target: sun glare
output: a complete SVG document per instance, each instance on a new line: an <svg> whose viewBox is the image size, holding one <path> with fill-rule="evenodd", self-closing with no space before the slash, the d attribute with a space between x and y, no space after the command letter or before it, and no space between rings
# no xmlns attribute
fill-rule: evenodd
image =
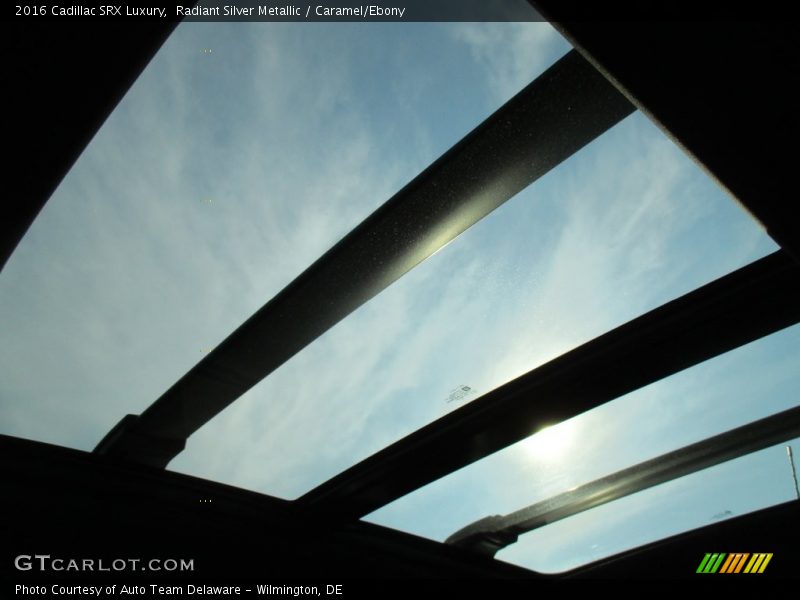
<svg viewBox="0 0 800 600"><path fill-rule="evenodd" d="M545 462L553 462L562 459L573 445L575 438L575 425L571 422L560 423L560 424L543 428L522 442L527 455L534 460Z"/></svg>

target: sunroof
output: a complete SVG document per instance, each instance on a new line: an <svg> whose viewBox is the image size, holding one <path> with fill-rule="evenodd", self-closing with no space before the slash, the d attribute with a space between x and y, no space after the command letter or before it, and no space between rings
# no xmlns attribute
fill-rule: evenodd
<svg viewBox="0 0 800 600"><path fill-rule="evenodd" d="M191 439L186 451L172 463L171 468L292 499L391 443L515 377L612 328L772 251L776 247L757 225L732 202L643 116L632 116L524 191L329 331L264 380Z"/></svg>
<svg viewBox="0 0 800 600"><path fill-rule="evenodd" d="M1 432L89 450L108 432L85 462L171 469L289 499L297 514L321 512L335 529L360 519L455 546L504 561L545 573L563 573L678 534L675 544L704 534L683 532L737 519L712 531L739 529L762 516L738 517L800 498L794 457L800 455L800 410L796 398L800 336L796 248L771 207L750 196L750 182L733 177L727 157L701 144L685 126L716 136L713 117L665 103L603 45L570 30L583 50L572 50L544 24L256 24L188 23L180 26L77 162L11 258L0 281L0 307L6 324L0 387ZM782 249L629 100L655 116L767 225ZM453 148L456 141L556 60L553 67Z"/></svg>
<svg viewBox="0 0 800 600"><path fill-rule="evenodd" d="M549 428L406 496L368 516L367 520L443 541L458 530L486 516L510 513L636 464L797 405L796 393L800 368L800 326L796 325L638 390L591 411ZM524 535L497 554L498 558L543 572L563 571L665 537L796 498L794 482L784 443L634 494L544 526ZM785 442L797 450L797 439Z"/></svg>
<svg viewBox="0 0 800 600"><path fill-rule="evenodd" d="M546 24L185 23L179 26L78 160L11 257L0 280L0 306L5 322L0 401L4 433L90 450L125 413L139 413L241 323L392 194L569 49L567 44Z"/></svg>

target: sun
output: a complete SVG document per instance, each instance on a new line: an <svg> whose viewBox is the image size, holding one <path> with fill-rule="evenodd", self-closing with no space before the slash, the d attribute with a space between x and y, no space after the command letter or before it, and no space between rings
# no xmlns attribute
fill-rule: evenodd
<svg viewBox="0 0 800 600"><path fill-rule="evenodd" d="M525 453L531 458L543 462L555 462L565 457L568 452L573 446L576 436L575 426L573 422L568 421L559 424L543 428L522 442Z"/></svg>

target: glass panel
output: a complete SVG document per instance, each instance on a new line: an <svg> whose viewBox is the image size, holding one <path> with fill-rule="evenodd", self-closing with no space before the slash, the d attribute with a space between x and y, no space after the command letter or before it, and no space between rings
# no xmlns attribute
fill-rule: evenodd
<svg viewBox="0 0 800 600"><path fill-rule="evenodd" d="M203 356L360 221L566 51L569 47L548 24L377 24L187 23L180 25L97 134L30 229L0 276L0 310L3 316L3 344L0 359L0 422L4 433L90 450L124 414L141 412Z"/></svg>
<svg viewBox="0 0 800 600"><path fill-rule="evenodd" d="M506 514L646 460L797 405L797 391L800 378L800 325L796 325L655 383L543 431L429 485L371 514L367 520L441 541L468 524L488 515ZM521 537L518 543L502 551L497 557L540 571L565 570L675 533L793 499L794 489L785 447L780 445L641 492L544 527Z"/></svg>
<svg viewBox="0 0 800 600"><path fill-rule="evenodd" d="M177 470L293 498L398 439L501 384L618 325L776 249L760 228L641 114L635 114L518 195L299 353L189 440L188 449L171 466ZM481 502L482 511L495 504Z"/></svg>

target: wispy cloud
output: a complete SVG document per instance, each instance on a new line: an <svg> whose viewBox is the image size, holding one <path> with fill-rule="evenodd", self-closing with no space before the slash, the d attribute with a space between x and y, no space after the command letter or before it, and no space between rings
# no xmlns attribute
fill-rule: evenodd
<svg viewBox="0 0 800 600"><path fill-rule="evenodd" d="M459 312L460 320L484 337L473 348L473 360L460 356L453 361L472 364L470 383L480 381L486 391L638 315L773 250L773 243L640 114L627 120L499 210L451 248L486 264L477 270L486 274L469 294L476 312ZM650 387L565 424L573 440L561 461L532 456L525 442L439 481L373 514L370 519L441 539L468 523L489 514L509 512L627 466L790 405L785 393L762 392L776 401L754 407L749 383L731 377L730 373L746 373L755 349L747 354L723 358ZM784 378L800 364L782 364L769 368L784 373L781 390L791 386ZM468 236L475 235L475 253L466 252ZM767 354L770 364L783 353L775 348ZM479 238L496 230L491 244ZM482 319L474 319L478 310L485 311Z"/></svg>
<svg viewBox="0 0 800 600"><path fill-rule="evenodd" d="M459 42L465 45L474 60L485 72L487 80L484 93L504 101L510 98L551 64L554 53L560 55L564 54L570 49L569 45L549 23L540 22L536 23L474 23L452 24L449 29L450 35Z"/></svg>
<svg viewBox="0 0 800 600"><path fill-rule="evenodd" d="M298 28L220 27L198 24L180 28L98 135L31 230L2 280L4 313L15 317L7 326L14 343L7 345L9 371L3 413L20 415L11 432L87 448L126 412L139 412L200 358L202 349L216 344L400 186L397 164L371 164L376 136L354 117L359 107L345 111L357 94L347 55L314 64L302 53L285 52L293 45L300 48L305 38ZM43 414L73 413L65 421L80 422L80 433L26 417L32 405L12 400L20 391ZM211 56L200 51L211 43L217 47ZM314 82L312 94L306 77Z"/></svg>
<svg viewBox="0 0 800 600"><path fill-rule="evenodd" d="M252 393L191 441L201 453L188 452L184 460L199 459L213 439L231 439L237 431L242 445L215 454L220 475L237 473L235 481L292 497L459 405L445 402L450 389L465 382L482 393L635 316L739 266L770 247L754 248L759 231L692 169L690 163L641 116L631 120L499 210L337 326L254 389ZM693 251L683 243L692 228L703 228L705 218L731 222L719 236L723 241L712 260L684 264ZM588 474L577 469L564 482L580 480ZM250 422L253 437L240 436ZM302 426L302 438L290 433ZM605 433L594 437L602 445ZM464 509L487 505L477 502Z"/></svg>
<svg viewBox="0 0 800 600"><path fill-rule="evenodd" d="M198 23L181 25L102 129L42 213L4 272L0 300L8 320L2 410L7 432L89 449L124 413L141 411L224 337L335 242L497 105L476 100L452 111L452 97L465 97L459 88L482 90L482 76L473 74L470 61L452 62L449 80L440 73L456 53L441 26L426 24L410 27L339 25L280 26ZM31 414L56 415L59 429ZM336 385L345 392L356 384ZM362 343L355 351L370 352ZM307 43L312 29L315 43Z"/></svg>

